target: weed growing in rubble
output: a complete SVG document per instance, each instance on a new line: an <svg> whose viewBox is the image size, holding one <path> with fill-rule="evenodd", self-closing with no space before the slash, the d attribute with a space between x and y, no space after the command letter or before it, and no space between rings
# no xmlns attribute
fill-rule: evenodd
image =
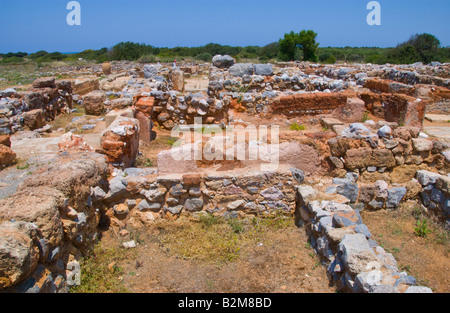
<svg viewBox="0 0 450 313"><path fill-rule="evenodd" d="M289 126L290 131L291 130L296 131L302 131L306 130L306 126L302 124L294 123Z"/></svg>
<svg viewBox="0 0 450 313"><path fill-rule="evenodd" d="M368 119L369 121L369 112L365 111L363 114L363 116L361 120L362 123L365 123Z"/></svg>
<svg viewBox="0 0 450 313"><path fill-rule="evenodd" d="M426 219L422 219L421 221L417 221L417 227L415 228L415 232L417 236L421 237L425 237L432 232L428 225L428 220Z"/></svg>

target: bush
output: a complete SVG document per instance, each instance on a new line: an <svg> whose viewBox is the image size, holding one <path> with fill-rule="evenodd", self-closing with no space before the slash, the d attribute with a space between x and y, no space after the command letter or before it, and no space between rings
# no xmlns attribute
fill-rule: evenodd
<svg viewBox="0 0 450 313"><path fill-rule="evenodd" d="M155 56L153 55L145 55L141 57L138 60L139 63L145 63L143 64L150 63L156 63L157 61Z"/></svg>
<svg viewBox="0 0 450 313"><path fill-rule="evenodd" d="M203 53L201 54L200 54L196 56L195 55L195 59L207 62L211 62L213 57L210 53Z"/></svg>
<svg viewBox="0 0 450 313"><path fill-rule="evenodd" d="M152 46L144 44L135 43L129 42L121 42L113 47L110 53L111 60L123 60L134 61L145 55L155 54L156 50Z"/></svg>
<svg viewBox="0 0 450 313"><path fill-rule="evenodd" d="M23 58L17 57L18 56L14 56L10 57L3 57L3 59L1 59L0 63L7 64L15 64L22 63L24 62Z"/></svg>

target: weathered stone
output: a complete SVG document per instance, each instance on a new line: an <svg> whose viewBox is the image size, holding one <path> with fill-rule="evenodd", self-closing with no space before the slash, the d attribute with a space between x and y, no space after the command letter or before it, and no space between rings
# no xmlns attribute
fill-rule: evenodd
<svg viewBox="0 0 450 313"><path fill-rule="evenodd" d="M274 75L273 74L273 66L270 64L255 64L254 67L254 71L255 75L268 76Z"/></svg>
<svg viewBox="0 0 450 313"><path fill-rule="evenodd" d="M411 286L404 292L407 293L433 293L431 289L427 287L419 286Z"/></svg>
<svg viewBox="0 0 450 313"><path fill-rule="evenodd" d="M412 140L413 147L416 152L428 152L432 150L433 148L433 142L429 140L425 139L415 138Z"/></svg>
<svg viewBox="0 0 450 313"><path fill-rule="evenodd" d="M450 195L450 177L448 176L441 176L436 179L436 187L440 190L444 192L448 195Z"/></svg>
<svg viewBox="0 0 450 313"><path fill-rule="evenodd" d="M340 228L358 225L358 224L362 224L362 219L358 211L356 210L355 210L351 212L338 213L333 215L333 225L338 228Z"/></svg>
<svg viewBox="0 0 450 313"><path fill-rule="evenodd" d="M50 247L54 247L60 244L63 238L63 229L60 212L63 209L65 197L61 192L51 188L45 187L36 187L22 190L7 198L0 200L0 220L13 220L33 223L38 226L44 238L47 239Z"/></svg>
<svg viewBox="0 0 450 313"><path fill-rule="evenodd" d="M379 129L377 133L380 138L391 138L392 134L392 129L388 126L386 125Z"/></svg>
<svg viewBox="0 0 450 313"><path fill-rule="evenodd" d="M356 275L366 270L369 263L377 260L373 251L370 247L366 238L364 234L347 234L340 243L338 247L339 250L342 254L342 258L344 262L345 266L349 273Z"/></svg>
<svg viewBox="0 0 450 313"><path fill-rule="evenodd" d="M154 76L156 76L158 72L158 68L154 65L145 64L144 69L143 68L144 74L146 79L154 78Z"/></svg>
<svg viewBox="0 0 450 313"><path fill-rule="evenodd" d="M180 214L183 209L183 206L181 205L177 205L179 206L171 207L167 208L167 212L168 210L172 215L176 215Z"/></svg>
<svg viewBox="0 0 450 313"><path fill-rule="evenodd" d="M265 199L273 201L280 200L285 198L285 195L276 187L271 187L269 188L264 190L260 192L261 196L263 196Z"/></svg>
<svg viewBox="0 0 450 313"><path fill-rule="evenodd" d="M405 187L398 187L396 188L392 188L388 190L388 197L386 203L386 207L389 208L394 208L398 207L400 203L404 197L407 191Z"/></svg>
<svg viewBox="0 0 450 313"><path fill-rule="evenodd" d="M299 169L294 168L290 168L290 170L295 180L300 184L302 184L303 183L305 179L305 175L303 171Z"/></svg>
<svg viewBox="0 0 450 313"><path fill-rule="evenodd" d="M115 206L114 206L113 210L116 215L121 216L127 215L129 213L129 209L127 204L120 204Z"/></svg>
<svg viewBox="0 0 450 313"><path fill-rule="evenodd" d="M372 149L368 148L362 148L360 149L350 149L346 151L345 160L345 167L350 170L353 170L367 167L372 157Z"/></svg>
<svg viewBox="0 0 450 313"><path fill-rule="evenodd" d="M253 75L254 69L253 64L247 63L237 63L229 68L230 74L236 77L241 77L245 75Z"/></svg>
<svg viewBox="0 0 450 313"><path fill-rule="evenodd" d="M236 210L244 206L246 202L247 201L241 200L236 200L236 201L229 203L227 207L228 210Z"/></svg>
<svg viewBox="0 0 450 313"><path fill-rule="evenodd" d="M370 163L370 165L378 167L383 167L392 168L396 166L396 161L391 151L387 149L374 149L372 152L372 160Z"/></svg>
<svg viewBox="0 0 450 313"><path fill-rule="evenodd" d="M85 109L86 114L91 115L100 115L105 112L105 108L104 103L106 99L106 92L104 91L96 90L98 91L93 91L89 93L83 97L83 105Z"/></svg>
<svg viewBox="0 0 450 313"><path fill-rule="evenodd" d="M306 206L308 205L310 201L312 201L317 194L316 190L313 187L309 186L299 186L297 189L297 193L300 207L301 206Z"/></svg>
<svg viewBox="0 0 450 313"><path fill-rule="evenodd" d="M365 224L359 223L361 224L357 224L355 228L355 232L358 233L364 234L368 239L372 237L372 235L369 230L367 226Z"/></svg>
<svg viewBox="0 0 450 313"><path fill-rule="evenodd" d="M432 172L424 170L418 170L416 174L416 177L419 182L422 186L426 186L431 184L435 184L437 180L441 175L440 175L437 173Z"/></svg>
<svg viewBox="0 0 450 313"><path fill-rule="evenodd" d="M394 183L401 183L399 184L405 183L409 181L416 176L416 175L418 168L416 165L406 165L406 164L394 168L391 175L391 182Z"/></svg>
<svg viewBox="0 0 450 313"><path fill-rule="evenodd" d="M202 199L187 199L185 203L184 208L188 211L197 211L202 210L203 206L204 203Z"/></svg>
<svg viewBox="0 0 450 313"><path fill-rule="evenodd" d="M9 147L4 145L0 145L0 165L8 165L16 159L16 153L13 152Z"/></svg>
<svg viewBox="0 0 450 313"><path fill-rule="evenodd" d="M213 65L219 68L228 68L234 65L235 63L235 59L228 55L217 55L213 57L212 62Z"/></svg>
<svg viewBox="0 0 450 313"><path fill-rule="evenodd" d="M337 193L344 196L352 202L356 202L358 197L359 191L358 185L354 183L344 183L346 184L339 185L336 190Z"/></svg>
<svg viewBox="0 0 450 313"><path fill-rule="evenodd" d="M37 243L37 229L33 224L22 222L2 222L0 225L0 289L10 287L20 282L33 272L37 268L39 257L39 249Z"/></svg>
<svg viewBox="0 0 450 313"><path fill-rule="evenodd" d="M371 185L363 185L359 187L361 188L360 189L359 202L367 203L371 201L374 198L375 194L375 187Z"/></svg>
<svg viewBox="0 0 450 313"><path fill-rule="evenodd" d="M36 79L33 83L33 88L38 88L36 89L45 88L55 88L56 86L55 82L55 78L51 77L43 77L45 78L40 78Z"/></svg>
<svg viewBox="0 0 450 313"><path fill-rule="evenodd" d="M422 185L415 179L411 179L410 181L405 184L407 191L404 198L406 200L415 198L422 190Z"/></svg>

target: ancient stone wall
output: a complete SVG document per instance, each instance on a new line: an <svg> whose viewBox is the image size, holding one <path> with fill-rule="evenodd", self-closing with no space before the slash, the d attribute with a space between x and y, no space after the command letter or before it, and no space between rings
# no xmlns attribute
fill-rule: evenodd
<svg viewBox="0 0 450 313"><path fill-rule="evenodd" d="M373 239L369 229L363 222L358 210L340 202L321 200L323 196L310 186L299 186L297 190L297 205L296 209L297 223L303 226L310 238L311 245L317 253L327 264L327 273L330 279L339 290L357 293L399 293L432 292L428 287L416 286L415 278L399 270L395 259L392 254L388 253Z"/></svg>

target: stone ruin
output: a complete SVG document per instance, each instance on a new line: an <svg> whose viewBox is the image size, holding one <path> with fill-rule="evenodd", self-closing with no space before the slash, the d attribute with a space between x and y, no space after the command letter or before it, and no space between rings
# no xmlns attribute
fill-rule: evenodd
<svg viewBox="0 0 450 313"><path fill-rule="evenodd" d="M36 138L53 130L47 124L59 115L74 112L74 104L82 106L88 115L100 116L106 127L96 138L98 144L94 147L68 129L63 129L55 153L43 156L44 162L0 200L0 289L4 292L67 292L75 266L101 236L100 228L107 226L120 229L126 224L144 227L159 218L176 219L183 215L197 217L210 214L230 218L284 214L293 216L297 225L305 229L313 247L327 265L330 279L340 290L351 292L431 292L429 288L417 286L414 278L399 270L394 257L377 244L358 212L362 210L394 210L407 200L418 200L429 213L438 217L444 225L449 225L450 192L449 185L450 146L445 138L431 138L423 132L426 113L448 114L450 95L449 64L378 65L364 64L327 66L305 63L252 64L237 63L230 56L215 56L212 64L189 65L173 68L159 64L139 65L128 61L83 68L61 68L62 72L79 77L65 80L42 78L35 81L28 91L20 92L10 89L0 92L0 163L6 167L15 160L14 144L18 135ZM199 116L204 124L216 125L220 130L235 125L248 126L264 120L287 127L300 117L322 130L302 133L298 140L283 140L279 143L269 143L269 148L279 151L277 170L260 170L261 162L238 162L233 155L229 162L177 161L170 150L160 151L157 167L134 168L141 144L151 144L156 135L155 128L169 130L179 127L195 132L194 120ZM209 76L205 88L188 88L187 80L200 75ZM191 151L196 144L204 147L210 139L201 137L193 144L173 148ZM261 143L249 141L235 148L249 150ZM323 177L320 184L311 184L315 177Z"/></svg>

